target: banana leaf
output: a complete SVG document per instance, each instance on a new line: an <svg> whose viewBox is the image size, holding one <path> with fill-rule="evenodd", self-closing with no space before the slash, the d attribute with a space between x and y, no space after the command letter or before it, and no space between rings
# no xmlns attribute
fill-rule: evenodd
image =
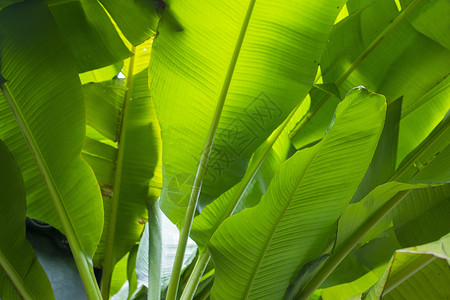
<svg viewBox="0 0 450 300"><path fill-rule="evenodd" d="M383 127L386 105L384 97L360 87L351 91L338 107L333 121L324 139L316 145L298 152L279 167L267 191L257 206L243 211L229 218L221 225L212 238L209 246L216 269L216 276L211 294L214 298L219 295L228 299L278 299L283 296L291 280L302 266L325 251L336 231L336 224L340 215L349 202L370 163Z"/></svg>
<svg viewBox="0 0 450 300"><path fill-rule="evenodd" d="M448 18L436 19L428 12L428 8L435 5L435 1L409 1L403 5L403 10L399 12L394 1L356 1L350 0L348 4L349 16L334 26L331 36L321 60L322 79L324 83L336 83L341 91L361 84L386 96L388 104L403 96L402 111L399 136L399 146L397 156L397 165L401 162L407 154L422 142L440 121L450 107L448 70L450 66L450 51L434 40L415 29L419 27L429 27L431 37L443 34L438 30L449 27ZM317 112L311 116L311 121L320 126L321 115L330 110L328 106L332 104L334 98L328 98ZM297 130L299 136L293 139L305 139L303 130ZM325 99L321 96L317 99L312 97L313 103ZM438 1L436 7L449 6Z"/></svg>
<svg viewBox="0 0 450 300"><path fill-rule="evenodd" d="M435 242L415 247L398 250L392 258L390 264L387 268L385 273L375 285L369 290L367 295L363 299L391 299L422 299L426 298L433 299L444 299L450 296L450 288L448 284L450 277L449 261L450 259L448 255L450 243L449 235L448 234Z"/></svg>
<svg viewBox="0 0 450 300"><path fill-rule="evenodd" d="M49 0L48 5L50 10L58 27L59 32L67 45L77 66L79 72L85 72L104 67L117 63L130 56L131 53L120 36L110 18L99 2L95 1L82 0L70 1L63 1Z"/></svg>
<svg viewBox="0 0 450 300"><path fill-rule="evenodd" d="M0 45L1 61L1 75L7 82L1 84L3 95L0 100L0 136L13 154L22 172L27 190L27 198L28 216L49 223L64 233L67 237L84 282L91 294L98 290L95 283L91 260L101 235L103 224L103 210L100 191L93 172L80 156L85 134L85 107L80 81L69 52L60 35L45 1L26 1L9 6L0 11L0 33L2 40ZM18 19L22 20L20 26L15 26Z"/></svg>
<svg viewBox="0 0 450 300"><path fill-rule="evenodd" d="M0 139L0 209L2 216L0 219L0 238L2 242L0 244L0 298L7 299L54 299L53 291L49 281L30 244L26 239L25 232L26 198L25 186L22 176L14 159L5 144Z"/></svg>
<svg viewBox="0 0 450 300"><path fill-rule="evenodd" d="M154 43L149 73L152 95L162 132L163 148L164 183L161 201L162 210L175 224L182 225L190 194L204 148L214 138L214 142L203 178L200 199L202 206L207 204L237 183L243 175L251 155L258 147L306 95L312 86L322 50L335 19L345 1L261 1L245 3L241 1L214 3L199 1L184 2L175 0L166 7Z"/></svg>

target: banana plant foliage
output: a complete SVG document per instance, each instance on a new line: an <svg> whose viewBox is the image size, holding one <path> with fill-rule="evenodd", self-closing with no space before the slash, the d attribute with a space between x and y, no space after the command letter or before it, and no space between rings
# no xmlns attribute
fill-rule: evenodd
<svg viewBox="0 0 450 300"><path fill-rule="evenodd" d="M107 0L4 0L0 2L0 298L5 299L55 299L67 281L49 283L45 272L53 269L42 260L42 268L26 238L25 216L50 224L66 236L88 299L382 299L448 298L450 210L450 39L449 0L301 0L297 1L241 0L222 1L150 0L119 1ZM94 277L93 267L102 269L101 279Z"/></svg>

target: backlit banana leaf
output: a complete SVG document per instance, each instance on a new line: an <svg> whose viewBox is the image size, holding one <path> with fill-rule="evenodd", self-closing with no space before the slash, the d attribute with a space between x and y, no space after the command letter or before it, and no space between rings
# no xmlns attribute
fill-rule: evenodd
<svg viewBox="0 0 450 300"><path fill-rule="evenodd" d="M94 262L104 266L104 279L111 275L114 264L133 247L140 237L147 219L147 206L154 202L159 195L161 187L161 168L159 127L155 114L148 87L148 67L151 43L147 42L135 48L135 56L125 62L123 72L127 75L126 88L105 83L87 84L85 88L88 111L88 123L110 140L119 140L117 148L106 144L98 137L86 141L83 153L91 164L96 174L103 191L105 206L105 230L97 250Z"/></svg>
<svg viewBox="0 0 450 300"><path fill-rule="evenodd" d="M442 35L441 28L450 28L449 18L439 19L426 12L433 6L449 6L448 1L408 1L410 5L403 4L403 10L399 12L394 1L356 1L352 0L348 2L349 16L334 26L333 30L321 61L321 67L324 83L335 83L343 90L361 84L386 96L389 103L403 96L403 103L399 137L399 146L397 158L397 164L427 136L439 122L450 107L449 86L450 51L434 40L433 37ZM430 37L414 29L427 26ZM320 109L311 120L312 122L321 115ZM409 16L414 16L414 21L410 20ZM322 109L327 111L326 104ZM413 27L409 22L415 22ZM324 103L329 103L331 98Z"/></svg>
<svg viewBox="0 0 450 300"><path fill-rule="evenodd" d="M385 299L444 299L450 297L450 287L448 283L450 280L450 271L449 264L450 258L448 254L450 251L450 237L448 234L437 241L419 246L396 251L385 273L380 279L369 291L367 296L363 298L369 300L382 298Z"/></svg>
<svg viewBox="0 0 450 300"><path fill-rule="evenodd" d="M450 50L450 37L446 33L448 30L448 20L443 16L447 16L450 12L450 2L443 0L426 0L421 2L416 9L408 16L408 20L415 29ZM411 0L400 0L402 6L404 7L413 1Z"/></svg>
<svg viewBox="0 0 450 300"><path fill-rule="evenodd" d="M361 87L352 90L337 108L334 119L324 139L316 145L296 153L279 167L266 193L259 204L253 208L247 209L227 219L219 228L211 239L210 249L216 269L216 275L211 296L229 299L278 299L283 296L292 278L303 265L324 252L335 233L337 220L351 198L370 163L383 127L386 105L384 98Z"/></svg>
<svg viewBox="0 0 450 300"><path fill-rule="evenodd" d="M433 176L439 181L443 174L447 173L447 178L449 175L449 163L446 159L450 154L449 144L450 136L450 109L442 120L433 130L424 141L406 156L399 166L394 176L394 178L404 182L411 182L420 183L426 181L430 181ZM439 162L440 163L433 162L437 157ZM429 164L433 164L433 168L429 168ZM424 168L428 171L423 172Z"/></svg>
<svg viewBox="0 0 450 300"><path fill-rule="evenodd" d="M44 1L35 1L15 4L4 9L0 13L2 42L1 47L1 74L7 81L9 92L8 99L1 98L1 135L15 157L23 173L27 189L28 215L46 222L61 230L63 229L44 182L52 189L59 205L64 204L83 250L92 256L101 233L103 216L100 194L93 172L79 156L84 138L84 124L85 120L84 101L80 83L69 54L60 37ZM23 19L22 26L13 26L15 19ZM25 138L29 144L33 145L33 155L26 145ZM44 181L35 160L39 160L40 168L44 174Z"/></svg>
<svg viewBox="0 0 450 300"><path fill-rule="evenodd" d="M357 202L370 192L375 187L388 181L394 174L396 167L396 163L398 139L399 125L402 101L400 99L393 102L387 106L387 111L385 124L375 153L371 163L363 179L353 197L351 203Z"/></svg>
<svg viewBox="0 0 450 300"><path fill-rule="evenodd" d="M412 218L416 217L417 221L421 221L430 224L423 207L427 208L426 204L421 204L420 201L427 201L431 203L428 207L432 207L434 202L446 201L446 197L441 198L438 192L437 199L432 201L422 196L417 200L412 196L416 193L415 189L430 189L443 184L450 182L450 173L446 167L441 168L441 160L445 161L449 159L448 147L418 173L416 177L420 177L422 172L430 174L429 169L435 172L434 176L420 179L421 184L408 184L396 182L391 182L378 186L359 202L349 205L344 211L340 219L337 234L337 239L332 252L327 260L321 266L316 269L311 281L304 286L298 286L299 293L302 300L319 287L331 273L358 244L363 244L378 236L392 225L392 219L399 218L401 225L402 219L407 221L409 212ZM448 226L444 211L444 217L440 216L436 219L438 223L444 225L443 232ZM418 227L433 236L433 233L429 232L432 228L419 223ZM403 210L399 209L394 213L393 209L401 202L408 204L403 206ZM414 237L415 242L420 241L420 235L411 234L410 237ZM415 176L410 182L415 182ZM425 212L425 216L420 214Z"/></svg>
<svg viewBox="0 0 450 300"><path fill-rule="evenodd" d="M131 55L131 53L115 28L108 15L99 2L86 0L65 1L49 0L48 5L57 25L62 37L67 45L75 61L77 68L80 73L108 66L119 62Z"/></svg>
<svg viewBox="0 0 450 300"><path fill-rule="evenodd" d="M450 232L450 184L430 189L419 190L412 192L410 196L400 203L393 212L393 225L398 240L403 248L427 243L438 239L442 236Z"/></svg>
<svg viewBox="0 0 450 300"><path fill-rule="evenodd" d="M198 246L202 249L206 246L215 231L226 218L246 208L255 206L260 200L261 196L265 193L277 167L286 160L290 146L288 134L296 124L306 113L310 104L308 96L302 103L286 125L282 124L254 153L249 163L248 168L242 180L232 188L225 192L217 199L202 210L201 214L195 217L192 225L191 236L196 242Z"/></svg>
<svg viewBox="0 0 450 300"><path fill-rule="evenodd" d="M32 248L25 236L25 219L26 211L25 186L22 176L14 159L5 144L0 140L0 210L1 214L0 223L0 298L5 299L30 299L30 297L37 299L54 299L52 288L49 281Z"/></svg>
<svg viewBox="0 0 450 300"><path fill-rule="evenodd" d="M240 182L202 210L201 214L194 218L191 233L191 238L202 248L206 247L211 237L225 218L226 219L230 214L230 212L237 213L245 208L255 206L259 201L264 193L265 193L277 167L286 160L290 144L286 131L277 140L255 174L247 174L243 177L253 176L253 178L249 183L244 192L241 196L236 208L232 202L244 182ZM253 160L259 156L259 152L261 152L268 141L261 145L261 149L257 150L248 166L255 164Z"/></svg>
<svg viewBox="0 0 450 300"><path fill-rule="evenodd" d="M94 174L87 164L81 159L80 154L85 135L85 113L84 100L79 79L69 52L62 41L55 23L44 1L27 1L11 5L0 11L0 33L2 40L0 44L1 62L1 74L8 82L1 84L3 95L0 101L0 136L14 155L22 172L27 190L27 198L28 216L35 218L50 224L62 231L67 236L78 267L84 270L83 283L92 285L89 289L92 293L96 288L90 260L94 253L102 231L103 223L103 210L100 192ZM20 18L20 26L15 25Z"/></svg>
<svg viewBox="0 0 450 300"><path fill-rule="evenodd" d="M161 207L174 223L180 224L183 219L194 180L210 129L214 135L214 144L209 159L206 173L203 179L201 201L204 206L238 182L243 175L251 155L258 147L306 95L313 83L322 50L335 19L345 1L341 0L325 1L229 1L225 2L185 1L173 0L168 4L163 14L154 44L150 66L150 83L156 110L162 131L163 149L164 182ZM212 122L216 110L223 107L216 131Z"/></svg>

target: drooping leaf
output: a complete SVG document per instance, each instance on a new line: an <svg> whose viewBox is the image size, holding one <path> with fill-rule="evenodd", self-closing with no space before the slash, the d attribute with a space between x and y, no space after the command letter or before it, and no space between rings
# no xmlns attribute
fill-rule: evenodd
<svg viewBox="0 0 450 300"><path fill-rule="evenodd" d="M150 69L152 94L162 131L163 146L164 184L161 203L163 211L178 225L182 222L201 154L205 145L219 97L226 97L202 186L201 203L207 204L238 182L244 173L250 156L307 93L312 85L321 53L332 25L344 1L301 1L256 1L254 8L250 7L249 23L244 37L240 34L249 3L238 1L218 3L171 1L164 14L171 12L173 19L162 18L154 44ZM240 52L233 54L238 41L244 40ZM278 39L276 43L269 42L274 38ZM227 71L231 77L226 78Z"/></svg>
<svg viewBox="0 0 450 300"><path fill-rule="evenodd" d="M25 235L26 200L25 186L22 176L14 159L5 144L0 139L0 241L0 298L5 299L20 299L24 298L45 299L54 299L52 288L46 275Z"/></svg>
<svg viewBox="0 0 450 300"><path fill-rule="evenodd" d="M78 75L68 50L65 46L47 6L44 1L26 1L9 6L0 12L0 33L2 40L0 44L1 62L1 75L9 81L1 85L3 95L0 100L0 136L14 155L22 172L26 184L28 216L49 223L64 233L67 237L88 293L99 295L91 265L91 261L101 234L103 223L103 211L100 192L93 172L81 158L80 154L85 135L85 113L84 100ZM19 27L15 23L18 19L22 20Z"/></svg>
<svg viewBox="0 0 450 300"><path fill-rule="evenodd" d="M369 165L382 129L385 115L385 99L361 87L351 91L337 109L334 120L324 139L312 148L308 148L297 153L280 166L261 202L253 208L245 210L227 219L215 233L210 243L210 249L216 268L216 276L211 296L220 295L229 299L277 299L283 295L293 276L304 264L320 255L326 248L335 233L335 225L342 211L348 203Z"/></svg>
<svg viewBox="0 0 450 300"><path fill-rule="evenodd" d="M450 241L448 234L439 240L428 244L396 251L385 273L375 285L370 289L367 295L364 299L392 299L444 299L450 297L450 287L448 283L450 280L450 270L448 265Z"/></svg>
<svg viewBox="0 0 450 300"><path fill-rule="evenodd" d="M103 219L101 197L93 172L80 157L85 131L84 100L79 79L68 51L61 39L52 17L44 1L33 1L14 4L2 10L0 15L2 41L1 47L2 76L8 80L6 89L1 88L7 96L0 101L1 130L0 134L14 155L23 173L27 189L28 216L47 222L62 231L72 228L85 255L92 257L101 234ZM20 26L13 25L16 19L24 19ZM31 146L31 152L27 146L25 140ZM60 222L70 222L63 226Z"/></svg>

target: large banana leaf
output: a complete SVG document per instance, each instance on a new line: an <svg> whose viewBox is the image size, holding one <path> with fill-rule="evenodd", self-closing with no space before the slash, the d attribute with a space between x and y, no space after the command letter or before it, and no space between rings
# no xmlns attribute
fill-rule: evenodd
<svg viewBox="0 0 450 300"><path fill-rule="evenodd" d="M364 299L393 299L444 299L450 297L450 287L448 283L450 280L450 273L449 264L450 258L448 254L450 250L450 237L448 234L437 241L419 246L396 251L385 273L380 279L369 291L367 295Z"/></svg>
<svg viewBox="0 0 450 300"><path fill-rule="evenodd" d="M17 165L8 149L0 139L0 211L2 215L0 219L0 298L7 299L54 299L54 297L51 285L32 248L25 236L25 218L26 210L25 187L22 177Z"/></svg>
<svg viewBox="0 0 450 300"><path fill-rule="evenodd" d="M317 145L299 152L281 165L273 179L268 190L256 207L242 211L226 220L215 233L210 243L210 249L216 268L216 276L211 296L229 299L278 299L282 297L293 276L303 265L323 252L334 235L336 222L359 184L370 162L383 127L386 106L384 97L372 93L361 87L351 91L338 107L333 121L324 139Z"/></svg>
<svg viewBox="0 0 450 300"><path fill-rule="evenodd" d="M450 106L448 71L450 67L450 51L432 39L415 29L419 26L426 27L435 35L441 35L440 28L450 26L448 19L437 19L427 12L428 8L439 2L439 6L448 6L448 1L419 1L411 1L411 6L405 4L399 13L394 1L356 1L350 0L348 4L350 16L335 25L321 61L321 68L324 82L339 84L342 91L361 84L386 96L389 103L403 96L403 105L399 136L398 163L427 136L439 122ZM312 117L311 122L320 117L323 110L329 110L328 106L331 99L328 99L322 108ZM408 21L408 15L415 15L414 28Z"/></svg>
<svg viewBox="0 0 450 300"><path fill-rule="evenodd" d="M211 152L206 173L203 179L201 201L208 203L238 182L244 173L250 156L307 93L312 85L321 53L332 25L344 1L339 0L327 1L238 1L216 2L192 1L188 2L175 0L170 2L163 14L154 44L150 69L150 82L156 109L162 132L163 145L164 185L162 195L162 209L175 224L182 222L200 159L210 131L214 136L214 145ZM212 124L216 108L221 114L220 122L216 117L217 131Z"/></svg>
<svg viewBox="0 0 450 300"><path fill-rule="evenodd" d="M392 220L398 218L401 225L402 220L408 219L407 214L416 211L411 217L423 222L427 223L427 216L421 216L423 209L426 205L420 205L420 201L427 201L431 202L429 206L433 206L433 202L438 203L447 199L441 198L438 192L438 198L432 201L420 197L417 202L412 196L415 192L414 189L419 189L430 188L441 185L450 181L450 173L446 167L441 168L442 162L450 159L450 145L435 159L418 173L415 178L410 179L412 183L416 183L416 177L420 177L422 172L426 174L435 173L431 176L420 179L421 184L409 184L396 182L391 182L378 186L373 190L361 201L348 206L344 211L339 221L336 243L330 257L320 266L318 266L311 280L304 286L299 286L297 290L301 292L301 299L307 298L313 291L319 287L322 283L343 260L358 243L364 243L378 236L392 225ZM398 209L396 213L392 213L393 209L401 202L408 203L403 210ZM438 223L448 227L446 217L439 217ZM419 229L425 230L425 234L433 235L430 227L423 226ZM423 240L412 234L414 241L419 243Z"/></svg>
<svg viewBox="0 0 450 300"><path fill-rule="evenodd" d="M85 120L84 99L79 78L70 55L61 38L51 15L44 1L29 1L11 5L0 12L0 33L2 40L0 44L1 62L1 74L8 82L2 84L2 90L5 97L0 99L0 135L14 155L23 174L27 190L28 215L52 225L65 233L68 239L78 267L84 270L83 281L91 286L90 292L96 290L90 259L94 253L102 231L103 215L100 191L93 172L80 156L81 149L85 135ZM18 19L22 20L19 27L15 24Z"/></svg>
<svg viewBox="0 0 450 300"><path fill-rule="evenodd" d="M80 73L107 66L119 62L127 57L131 55L131 53L120 36L110 18L99 2L86 0L65 1L49 0L48 5L57 25L61 35L68 47L75 61L77 68Z"/></svg>
<svg viewBox="0 0 450 300"><path fill-rule="evenodd" d="M105 231L98 247L94 261L97 264L102 264L105 252L107 227L109 226L111 202L116 194L117 207L112 213L116 215L115 234L113 252L114 262L121 258L138 241L143 229L143 225L147 218L147 205L157 199L161 186L161 169L159 128L149 94L146 67L148 66L151 43L147 42L136 48L133 60L126 61L124 72L131 77L132 83L128 97L126 92L127 88L109 83L93 83L83 86L86 95L87 109L87 122L104 135L95 134L95 130L87 134L91 137L86 139L83 150L83 155L93 169L103 192L105 207ZM123 116L124 100L129 97L126 119ZM122 139L118 145L111 142L118 139L122 132ZM120 178L120 188L115 188L117 178ZM132 72L128 73L129 63L133 63ZM119 166L119 152L122 156Z"/></svg>
<svg viewBox="0 0 450 300"><path fill-rule="evenodd" d="M151 41L138 46L134 49L135 55L125 62L123 72L127 75L126 88L106 83L95 83L86 85L84 89L86 94L88 123L110 140L108 141L98 135L86 140L83 153L93 168L104 193L105 213L105 230L96 253L95 262L103 265L103 278L110 277L114 264L124 255L128 252L139 239L147 219L147 206L152 204L159 195L161 187L161 158L159 128L148 86L148 66L150 55ZM115 140L119 140L117 147L105 144ZM110 289L105 286L103 292Z"/></svg>

